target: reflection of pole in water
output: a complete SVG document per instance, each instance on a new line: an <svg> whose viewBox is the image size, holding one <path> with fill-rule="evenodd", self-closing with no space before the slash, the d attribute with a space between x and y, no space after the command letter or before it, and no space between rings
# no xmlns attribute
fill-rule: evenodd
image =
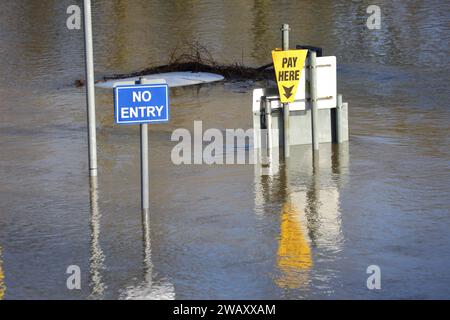
<svg viewBox="0 0 450 320"><path fill-rule="evenodd" d="M151 258L151 254L152 252L151 247L150 224L150 218L149 209L142 209L143 242L144 278L143 282L139 285L134 287L128 287L121 297L123 299L150 300L171 300L175 299L175 292L172 284L162 279L159 284L154 284L153 264Z"/></svg>
<svg viewBox="0 0 450 320"><path fill-rule="evenodd" d="M331 157L332 165L332 173L338 175L344 174L347 173L349 163L349 143L347 142L343 142L339 144L333 144L332 147L332 159ZM340 179L339 182L342 183L342 179Z"/></svg>
<svg viewBox="0 0 450 320"><path fill-rule="evenodd" d="M97 177L90 177L90 211L91 243L90 242L91 247L90 251L91 255L90 260L90 276L91 298L98 299L103 297L106 287L102 280L101 270L104 269L104 255L99 243L101 213L100 215L98 204L98 184Z"/></svg>
<svg viewBox="0 0 450 320"><path fill-rule="evenodd" d="M142 212L143 235L144 253L144 281L151 285L152 281L152 275L153 265L151 259L151 245L150 228L150 224L149 209L143 209Z"/></svg>
<svg viewBox="0 0 450 320"><path fill-rule="evenodd" d="M348 167L348 143L343 143L338 145L332 144L328 148L324 148L320 150L321 155L326 155L326 157L322 157L320 162L313 160L314 165L311 180L306 189L306 199L305 210L309 237L313 245L322 247L335 252L339 251L343 240L341 225L340 190L342 185L345 181Z"/></svg>
<svg viewBox="0 0 450 320"><path fill-rule="evenodd" d="M308 232L309 237L312 243L315 244L315 241L318 235L318 230L320 225L319 214L318 214L320 203L320 189L318 185L319 176L320 172L319 163L319 152L314 150L312 152L313 161L312 172L312 179L311 183L308 187L306 193L306 202L305 215L307 220Z"/></svg>
<svg viewBox="0 0 450 320"><path fill-rule="evenodd" d="M4 300L3 299L5 295L6 290L6 286L4 281L5 275L4 277L3 266L2 253L2 249L0 245L0 300Z"/></svg>

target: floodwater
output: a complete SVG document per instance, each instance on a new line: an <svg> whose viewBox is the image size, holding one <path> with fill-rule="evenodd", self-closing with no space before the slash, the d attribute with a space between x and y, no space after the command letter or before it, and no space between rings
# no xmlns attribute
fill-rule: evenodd
<svg viewBox="0 0 450 320"><path fill-rule="evenodd" d="M270 50L280 45L280 24L289 23L292 29L291 43L323 46L325 55L338 56L338 90L349 103L350 141L339 147L322 143L318 162L313 168L310 146L293 148L291 160L264 177L255 165L174 165L171 161L171 132L177 128L193 129L193 121L202 119L204 128L250 128L252 124L251 107L253 83L222 83L171 90L171 123L150 126L151 210L143 217L140 210L139 157L139 127L113 125L112 91L97 90L97 111L99 180L88 179L85 90L72 84L84 76L82 31L66 29L67 8L74 0L1 1L0 16L0 297L7 299L146 299L235 299L450 298L450 189L449 28L450 6L448 1L184 1L93 1L96 77L138 70L148 66L166 63L171 52L185 40L203 43L218 62L258 66L270 62ZM382 30L368 30L366 8L372 4L381 6ZM81 290L66 289L67 267L75 264L81 269ZM366 283L370 264L381 268L381 290L368 290Z"/></svg>

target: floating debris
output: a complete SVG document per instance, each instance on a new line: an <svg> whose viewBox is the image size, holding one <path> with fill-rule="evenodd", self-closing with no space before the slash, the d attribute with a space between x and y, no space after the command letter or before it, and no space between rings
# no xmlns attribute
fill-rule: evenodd
<svg viewBox="0 0 450 320"><path fill-rule="evenodd" d="M104 76L103 79L96 82L136 77L147 75L174 72L201 72L217 74L223 76L228 81L245 81L249 80L256 81L272 80L275 81L275 77L272 63L256 68L242 65L237 63L226 65L221 65L214 60L209 52L205 47L198 43L185 43L180 50L180 46L175 49L170 56L168 64L146 68L138 71L124 74L116 74L108 76ZM84 80L77 80L76 85L84 85Z"/></svg>
<svg viewBox="0 0 450 320"><path fill-rule="evenodd" d="M76 79L74 83L76 87L83 87L85 83L85 81L80 79Z"/></svg>
<svg viewBox="0 0 450 320"><path fill-rule="evenodd" d="M232 65L220 65L216 64L212 65L203 63L198 61L189 61L191 62L173 63L155 67L147 68L143 70L127 74L118 74L110 76L105 76L103 80L109 80L134 77L151 74L174 72L183 72L187 71L212 73L222 75L227 80L233 81L255 80L253 81L266 80L274 80L274 71L269 69L265 69L248 67L236 64Z"/></svg>

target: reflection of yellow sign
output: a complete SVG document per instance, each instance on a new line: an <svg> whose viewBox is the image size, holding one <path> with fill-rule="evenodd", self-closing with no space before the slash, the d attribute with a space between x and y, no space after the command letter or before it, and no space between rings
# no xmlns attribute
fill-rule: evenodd
<svg viewBox="0 0 450 320"><path fill-rule="evenodd" d="M2 300L3 299L5 294L6 288L4 281L4 275L2 265L2 249L0 246L0 300Z"/></svg>
<svg viewBox="0 0 450 320"><path fill-rule="evenodd" d="M307 271L311 268L313 264L311 251L305 235L303 232L300 220L300 213L292 203L284 203L282 215L281 232L278 251L278 266L282 274L276 281L277 285L283 288L298 288L307 284L309 275Z"/></svg>
<svg viewBox="0 0 450 320"><path fill-rule="evenodd" d="M286 103L294 102L295 97L300 79L301 73L304 66L308 50L291 50L281 51L273 50L272 54L277 83L281 102Z"/></svg>

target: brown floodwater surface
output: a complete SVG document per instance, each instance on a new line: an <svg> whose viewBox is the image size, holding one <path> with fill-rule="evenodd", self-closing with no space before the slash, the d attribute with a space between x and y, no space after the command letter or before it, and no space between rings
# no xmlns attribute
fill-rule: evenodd
<svg viewBox="0 0 450 320"><path fill-rule="evenodd" d="M378 1L382 15L381 30L368 30L366 9L373 1L195 1L93 0L94 53L96 78L119 73L125 73L167 63L171 53L186 41L202 43L218 62L259 66L271 62L271 49L281 46L281 23L291 24L291 46L302 44L324 47L324 54L338 56L338 90L349 103L350 142L341 145L321 144L319 162L312 166L311 146L292 147L290 160L269 176L261 176L257 165L174 165L171 160L171 133L178 128L193 130L194 121L203 120L203 129L251 128L252 89L259 84L248 81L171 89L171 122L150 126L150 213L143 217L140 210L139 126L114 126L112 91L96 89L99 179L88 181L85 87L76 88L73 81L84 78L83 31L66 28L68 0L19 0L0 2L0 298L127 299L183 299L450 298L450 196L450 135L449 82L450 6L448 1ZM81 290L66 289L66 268L77 264L81 270ZM380 266L382 290L367 290L367 269L371 264Z"/></svg>

